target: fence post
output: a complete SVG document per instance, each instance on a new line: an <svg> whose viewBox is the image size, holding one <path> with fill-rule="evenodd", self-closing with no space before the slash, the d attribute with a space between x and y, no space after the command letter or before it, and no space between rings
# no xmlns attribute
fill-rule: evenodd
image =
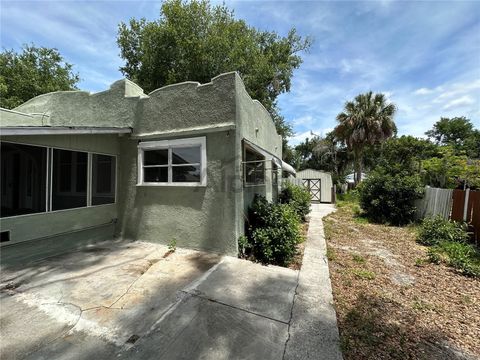
<svg viewBox="0 0 480 360"><path fill-rule="evenodd" d="M463 217L463 221L467 221L468 201L469 202L470 189L468 188L467 188L465 193L464 204Z"/></svg>

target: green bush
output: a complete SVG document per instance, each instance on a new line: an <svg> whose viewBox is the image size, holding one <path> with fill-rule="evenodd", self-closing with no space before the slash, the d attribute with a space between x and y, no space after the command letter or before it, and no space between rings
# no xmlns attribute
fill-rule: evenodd
<svg viewBox="0 0 480 360"><path fill-rule="evenodd" d="M254 200L249 210L248 245L243 247L249 250L256 260L265 263L287 266L293 259L297 251L296 245L302 240L300 233L300 223L298 215L291 205L287 204L276 204L270 203L262 196L256 195Z"/></svg>
<svg viewBox="0 0 480 360"><path fill-rule="evenodd" d="M405 172L390 172L383 167L379 167L369 174L368 178L361 183L358 188L360 205L366 217L375 222L385 223L389 223L393 225L404 225L414 220L414 216L416 209L414 202L423 196L423 187L419 176L410 174Z"/></svg>
<svg viewBox="0 0 480 360"><path fill-rule="evenodd" d="M305 221L306 217L310 211L311 200L311 196L308 190L303 187L286 182L283 189L279 195L279 199L280 203L287 204L291 205L295 212L300 218L303 221Z"/></svg>
<svg viewBox="0 0 480 360"><path fill-rule="evenodd" d="M447 241L443 241L430 248L428 252L428 257L431 262L438 264L443 261L448 265L458 270L466 276L480 277L480 252L475 246L463 242Z"/></svg>
<svg viewBox="0 0 480 360"><path fill-rule="evenodd" d="M428 250L427 256L429 261L436 264L443 262L468 276L480 277L480 251L474 246L467 243L469 236L465 224L448 221L439 216L424 218L419 229L418 234L417 241L424 245L431 246Z"/></svg>
<svg viewBox="0 0 480 360"><path fill-rule="evenodd" d="M437 245L445 241L462 242L466 242L469 237L464 224L454 222L444 219L439 215L432 217L428 217L423 220L418 233L417 241L422 244L428 246Z"/></svg>

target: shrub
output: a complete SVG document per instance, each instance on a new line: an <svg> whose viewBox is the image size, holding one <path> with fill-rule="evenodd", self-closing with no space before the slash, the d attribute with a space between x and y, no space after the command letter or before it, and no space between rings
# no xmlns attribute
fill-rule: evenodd
<svg viewBox="0 0 480 360"><path fill-rule="evenodd" d="M449 221L444 219L439 215L432 217L428 217L423 220L418 233L417 241L422 244L428 246L437 245L445 241L462 242L466 242L469 237L464 224Z"/></svg>
<svg viewBox="0 0 480 360"><path fill-rule="evenodd" d="M286 182L282 191L279 196L279 201L284 204L288 204L294 209L295 213L299 216L302 221L305 221L306 217L310 211L311 196L308 190L303 187Z"/></svg>
<svg viewBox="0 0 480 360"><path fill-rule="evenodd" d="M391 173L382 167L378 167L376 170L370 173L368 178L361 183L358 188L360 201L360 205L364 212L366 217L373 221L383 223L389 223L395 225L403 225L413 221L416 208L414 203L416 199L422 198L423 189L419 175L413 175L405 172Z"/></svg>
<svg viewBox="0 0 480 360"><path fill-rule="evenodd" d="M466 276L480 277L480 251L472 245L467 243L450 241L442 241L428 250L428 257L431 262L438 264L443 261L448 265L458 270Z"/></svg>
<svg viewBox="0 0 480 360"><path fill-rule="evenodd" d="M287 204L276 204L270 203L262 196L256 195L252 205L249 210L248 246L244 246L250 249L253 256L260 262L286 266L293 260L297 250L296 246L301 241L299 217L291 205Z"/></svg>

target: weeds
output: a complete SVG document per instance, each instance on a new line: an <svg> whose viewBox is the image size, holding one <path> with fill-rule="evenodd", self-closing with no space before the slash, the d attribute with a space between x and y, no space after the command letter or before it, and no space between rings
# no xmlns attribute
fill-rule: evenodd
<svg viewBox="0 0 480 360"><path fill-rule="evenodd" d="M374 272L368 270L362 269L351 269L352 273L359 278L367 280L371 280L375 279L376 275Z"/></svg>

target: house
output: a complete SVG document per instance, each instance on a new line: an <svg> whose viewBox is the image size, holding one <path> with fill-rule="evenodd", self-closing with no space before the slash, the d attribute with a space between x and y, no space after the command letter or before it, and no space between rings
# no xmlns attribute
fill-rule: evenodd
<svg viewBox="0 0 480 360"><path fill-rule="evenodd" d="M296 175L296 182L300 185L302 185L309 189L311 195L312 201L316 202L331 203L332 201L332 193L333 185L331 173L313 169L305 169L300 171Z"/></svg>
<svg viewBox="0 0 480 360"><path fill-rule="evenodd" d="M155 242L167 244L174 239L178 246L212 251L233 255L237 253L237 240L244 232L245 213L256 192L275 202L279 189L281 171L294 172L293 168L282 161L282 141L267 110L257 101L250 98L239 75L233 72L217 76L209 83L186 82L163 87L148 94L130 80L118 80L106 91L93 94L81 91L54 92L35 97L13 110L1 109L1 240L2 254L48 254L99 240L117 238Z"/></svg>

